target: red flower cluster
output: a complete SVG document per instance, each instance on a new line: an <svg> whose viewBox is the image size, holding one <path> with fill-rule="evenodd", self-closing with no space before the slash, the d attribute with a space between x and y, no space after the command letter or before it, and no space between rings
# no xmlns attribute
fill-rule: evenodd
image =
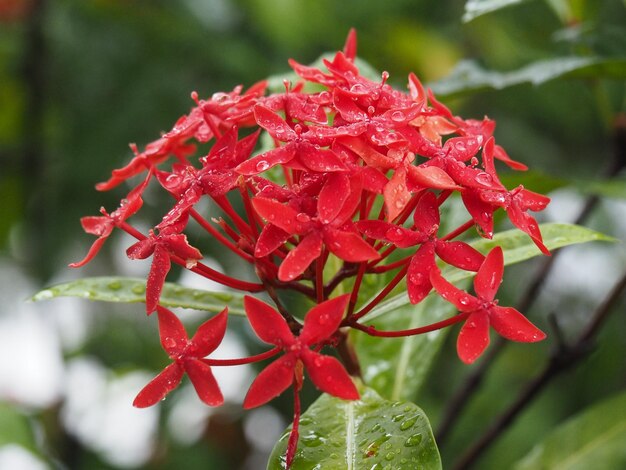
<svg viewBox="0 0 626 470"><path fill-rule="evenodd" d="M494 296L503 274L502 252L498 247L485 256L457 238L476 226L479 234L490 239L494 230L493 214L499 208L546 253L536 221L528 212L543 210L550 199L520 187L508 191L496 174L495 159L519 171L527 167L511 159L493 139L494 121L461 120L435 99L412 73L408 78L408 94L391 88L386 72L378 82L362 76L355 64L356 36L351 31L344 50L323 63L326 71L289 61L300 79L296 84L285 83L285 92L266 95L266 82L258 83L245 92L239 87L204 100L192 93L196 106L159 139L147 145L141 153L133 146L134 158L96 188L106 191L144 173L146 177L131 191L115 212L81 220L85 231L98 236L85 259L72 266L81 266L94 257L115 227L121 229L139 240L126 251L129 259L153 258L145 292L147 313L158 312L162 346L174 362L141 391L134 404L145 407L157 402L178 384L186 371L202 400L210 405L220 405L223 399L209 367L243 364L268 358L284 351L284 355L265 368L252 384L243 404L246 409L262 405L293 385L296 395L295 421L287 458L290 463L296 449L299 394L305 368L318 389L343 399L356 399L360 396L344 367L335 357L319 354L323 346L337 347L345 363L346 329L355 328L377 336L406 336L464 321L457 349L463 362L473 362L487 346L489 325L506 338L530 343L545 337L516 310L497 306ZM248 319L259 338L275 347L263 354L247 358L218 361L205 358L218 346L226 327L226 310L204 324L190 341L176 316L159 305L161 291L172 262L235 290L269 293L278 310L251 296L244 300ZM358 322L405 278L410 302L419 303L434 289L461 313L441 323L403 332L383 332ZM192 222L255 269L259 282L247 282L214 270L203 264L201 250L191 245L184 232ZM142 206L142 194L151 181L165 190L174 201L162 220L145 235L127 222ZM440 235L440 210L453 193L458 193L470 217L464 224ZM451 285L439 274L438 261L475 273L475 297ZM392 280L373 300L357 309L363 276L398 270ZM315 303L302 323L280 304L280 290L297 291ZM352 293L333 298L334 289L349 277ZM198 202L209 197L219 213L196 209ZM328 275L327 262L331 255L342 262L341 269ZM212 143L207 154L194 159L198 144ZM234 209L232 195L241 198L243 210ZM395 251L410 249L401 256Z"/></svg>

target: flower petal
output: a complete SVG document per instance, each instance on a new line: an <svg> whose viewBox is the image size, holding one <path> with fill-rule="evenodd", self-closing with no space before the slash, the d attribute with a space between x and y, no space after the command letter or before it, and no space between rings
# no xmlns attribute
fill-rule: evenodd
<svg viewBox="0 0 626 470"><path fill-rule="evenodd" d="M171 311L159 305L157 308L160 340L163 347L170 357L174 358L182 353L188 347L188 336L182 323L178 317Z"/></svg>
<svg viewBox="0 0 626 470"><path fill-rule="evenodd" d="M156 310L160 299L160 295L167 275L171 267L171 263L170 256L167 249L164 246L157 244L154 251L150 271L147 278L146 289L146 312L149 314Z"/></svg>
<svg viewBox="0 0 626 470"><path fill-rule="evenodd" d="M270 364L263 370L258 375L251 385L244 400L243 409L251 409L263 405L279 395L293 383L294 375L294 370L297 358L292 354L286 354Z"/></svg>
<svg viewBox="0 0 626 470"><path fill-rule="evenodd" d="M437 196L431 191L425 191L420 197L414 213L414 221L415 225L422 233L427 234L436 233L440 223L439 208L437 201Z"/></svg>
<svg viewBox="0 0 626 470"><path fill-rule="evenodd" d="M189 359L184 362L184 367L194 387L199 398L205 403L210 406L218 406L224 403L224 399L209 365L197 359Z"/></svg>
<svg viewBox="0 0 626 470"><path fill-rule="evenodd" d="M489 318L484 309L470 315L461 329L457 341L457 352L461 360L467 364L471 364L482 354L489 344L490 340L489 335Z"/></svg>
<svg viewBox="0 0 626 470"><path fill-rule="evenodd" d="M257 122L260 126L267 130L270 135L279 141L286 142L296 138L296 133L281 117L263 105L256 105L254 108L254 115Z"/></svg>
<svg viewBox="0 0 626 470"><path fill-rule="evenodd" d="M544 339L546 335L529 321L522 313L511 307L504 307L494 306L489 310L490 318L490 322L493 328L502 336L507 339L520 342L536 342Z"/></svg>
<svg viewBox="0 0 626 470"><path fill-rule="evenodd" d="M360 398L357 388L342 364L336 358L329 356L325 356L307 349L302 355L302 360L311 379L318 389L333 396L346 400L356 400Z"/></svg>
<svg viewBox="0 0 626 470"><path fill-rule="evenodd" d="M423 244L412 257L409 266L406 279L407 285L407 292L411 303L416 304L423 300L433 288L430 279L430 273L435 267L435 245L431 242Z"/></svg>
<svg viewBox="0 0 626 470"><path fill-rule="evenodd" d="M259 258L267 256L272 253L286 242L291 235L278 227L270 223L264 226L258 239L255 248L255 257Z"/></svg>
<svg viewBox="0 0 626 470"><path fill-rule="evenodd" d="M285 320L276 310L266 303L251 296L244 296L244 306L249 321L253 329L259 338L265 342L281 347L290 346L294 341L294 337Z"/></svg>
<svg viewBox="0 0 626 470"><path fill-rule="evenodd" d="M477 272L484 261L485 257L479 252L465 242L458 241L450 242L438 241L436 247L437 255L444 261L449 264L464 270Z"/></svg>
<svg viewBox="0 0 626 470"><path fill-rule="evenodd" d="M425 188L458 190L462 189L444 170L436 166L408 166L408 180L414 185Z"/></svg>
<svg viewBox="0 0 626 470"><path fill-rule="evenodd" d="M418 232L413 231L401 226L377 220L364 220L355 223L356 228L368 237L394 244L398 247L405 248L421 243L425 242L425 236Z"/></svg>
<svg viewBox="0 0 626 470"><path fill-rule="evenodd" d="M343 318L350 298L350 294L345 294L326 301L319 304L312 308L306 315L304 321L304 325L299 337L300 341L307 345L312 345L328 338L336 332Z"/></svg>
<svg viewBox="0 0 626 470"><path fill-rule="evenodd" d="M456 306L457 309L462 312L470 312L474 311L480 307L480 301L475 297L462 290L459 289L442 277L440 271L435 266L430 273L430 280L434 288L439 294L444 299Z"/></svg>
<svg viewBox="0 0 626 470"><path fill-rule="evenodd" d="M167 394L178 386L182 378L184 370L175 362L168 366L141 390L133 401L133 406L140 408L152 406L162 400Z"/></svg>
<svg viewBox="0 0 626 470"><path fill-rule="evenodd" d="M502 281L504 266L502 247L496 246L488 254L474 279L474 287L478 297L489 302L493 301Z"/></svg>
<svg viewBox="0 0 626 470"><path fill-rule="evenodd" d="M199 326L191 341L194 348L193 352L196 357L201 358L206 356L215 350L223 340L227 325L228 317L228 309L227 307L219 313Z"/></svg>
<svg viewBox="0 0 626 470"><path fill-rule="evenodd" d="M271 199L260 197L252 198L252 205L258 214L272 224L275 225L284 231L290 234L299 234L303 228L303 224L298 221L297 218L298 213L292 208L288 206Z"/></svg>
<svg viewBox="0 0 626 470"><path fill-rule="evenodd" d="M400 166L395 171L393 175L385 187L383 191L385 206L387 214L387 221L391 222L399 216L410 200L412 195L411 194L407 187L407 173L404 166Z"/></svg>
<svg viewBox="0 0 626 470"><path fill-rule="evenodd" d="M323 223L327 224L333 221L337 217L350 193L350 179L344 172L333 172L328 174L327 180L319 194L317 206L319 220Z"/></svg>
<svg viewBox="0 0 626 470"><path fill-rule="evenodd" d="M278 270L278 279L284 282L287 282L297 278L309 267L311 263L321 255L323 242L321 235L317 232L312 232L304 237L296 247L290 251L286 257L282 262Z"/></svg>
<svg viewBox="0 0 626 470"><path fill-rule="evenodd" d="M370 245L357 234L352 232L348 232L332 229L327 229L323 234L325 243L329 250L334 254L345 261L352 262L359 262L377 259L380 257L379 253Z"/></svg>

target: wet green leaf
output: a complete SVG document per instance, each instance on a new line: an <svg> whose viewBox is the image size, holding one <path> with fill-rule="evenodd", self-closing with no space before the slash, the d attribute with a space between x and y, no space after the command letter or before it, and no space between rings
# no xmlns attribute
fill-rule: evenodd
<svg viewBox="0 0 626 470"><path fill-rule="evenodd" d="M581 57L572 56L549 59L532 63L520 69L508 72L501 72L484 69L474 61L461 61L454 69L449 76L430 85L437 96L441 98L492 90L500 90L523 84L539 85L560 78L603 78L626 79L626 58L615 58Z"/></svg>
<svg viewBox="0 0 626 470"><path fill-rule="evenodd" d="M595 405L564 423L551 433L543 442L539 444L523 459L517 463L514 470L554 470L558 469L577 470L597 469L610 470L618 470L626 468L626 392Z"/></svg>
<svg viewBox="0 0 626 470"><path fill-rule="evenodd" d="M65 283L50 287L39 292L30 299L36 301L46 300L58 297L76 297L100 301L134 303L145 302L145 279L141 279L117 277L93 277ZM163 306L170 307L179 307L214 312L221 312L225 306L229 306L229 313L243 315L243 294L236 292L214 292L198 289L187 288L174 283L165 283L160 301Z"/></svg>
<svg viewBox="0 0 626 470"><path fill-rule="evenodd" d="M529 1L530 0L468 0L465 5L465 11L462 20L467 23L480 16Z"/></svg>
<svg viewBox="0 0 626 470"><path fill-rule="evenodd" d="M422 410L411 402L389 401L382 398L372 389L361 387L361 399L357 401L346 401L324 394L302 415L300 422L300 435L297 452L291 468L297 470L317 468L324 469L347 469L351 470L387 468L401 469L416 468L427 470L441 469L441 462L428 419ZM276 445L270 457L268 470L285 469L284 459L289 433L289 428Z"/></svg>

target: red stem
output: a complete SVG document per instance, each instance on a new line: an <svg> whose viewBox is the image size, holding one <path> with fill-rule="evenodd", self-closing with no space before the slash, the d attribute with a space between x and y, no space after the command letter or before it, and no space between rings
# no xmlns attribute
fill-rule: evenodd
<svg viewBox="0 0 626 470"><path fill-rule="evenodd" d="M373 273L383 273L394 269L398 267L402 266L410 261L413 255L411 255L392 263L387 265L381 266L374 266L369 269L368 272Z"/></svg>
<svg viewBox="0 0 626 470"><path fill-rule="evenodd" d="M234 253L250 263L254 263L255 259L250 255L246 253L233 243L217 230L193 208L189 211L191 215L198 224L208 232L213 237L219 242L228 248Z"/></svg>
<svg viewBox="0 0 626 470"><path fill-rule="evenodd" d="M235 359L204 359L201 361L210 366L229 366L242 365L261 361L269 358L274 356L283 350L279 347L275 347L265 352L256 355L243 358Z"/></svg>
<svg viewBox="0 0 626 470"><path fill-rule="evenodd" d="M440 238L441 241L447 241L455 238L471 228L475 225L474 219L470 219L456 229L444 236L444 237Z"/></svg>
<svg viewBox="0 0 626 470"><path fill-rule="evenodd" d="M410 336L422 334L438 330L463 321L469 316L471 312L465 312L444 320L425 326L406 330L388 331L384 331L376 330L373 326L363 325L358 323L352 322L348 325L363 332L371 336L382 337L390 337L388 338Z"/></svg>
<svg viewBox="0 0 626 470"><path fill-rule="evenodd" d="M367 267L367 263L360 263L359 268L352 291L349 303L348 312L348 317L352 316L354 312L358 298L358 295L362 281L364 275Z"/></svg>
<svg viewBox="0 0 626 470"><path fill-rule="evenodd" d="M396 275L386 287L367 305L357 313L350 317L349 318L350 322L355 322L369 312L385 298L396 286L404 277L406 274L408 269L408 265L405 265ZM344 320L344 324L345 323L348 319Z"/></svg>

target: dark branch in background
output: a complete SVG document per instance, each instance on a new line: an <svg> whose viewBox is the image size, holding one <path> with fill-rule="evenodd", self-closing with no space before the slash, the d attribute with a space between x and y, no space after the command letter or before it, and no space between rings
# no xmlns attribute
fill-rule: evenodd
<svg viewBox="0 0 626 470"><path fill-rule="evenodd" d="M48 214L44 203L46 198L42 191L44 178L44 114L46 67L46 47L43 32L43 27L46 8L46 0L33 0L25 22L25 27L23 41L23 61L21 67L22 79L25 89L25 103L23 111L22 130L21 180L24 184L23 195L26 206L26 224L36 226L28 232L36 234L39 240L28 240L30 246L26 251L29 257L28 262L30 266L35 265L36 260L42 260L45 248L41 240L46 238Z"/></svg>
<svg viewBox="0 0 626 470"><path fill-rule="evenodd" d="M561 342L556 347L543 371L530 382L509 408L501 414L475 443L459 460L453 468L459 470L469 468L482 454L509 426L523 409L534 399L536 395L561 373L565 371L589 355L593 348L593 340L626 287L626 273L625 272L605 300L594 313L590 322L571 346Z"/></svg>
<svg viewBox="0 0 626 470"><path fill-rule="evenodd" d="M487 352L480 363L466 378L460 387L448 402L439 425L436 440L440 448L448 437L450 432L460 417L465 406L469 404L470 398L482 383L487 373L501 352L508 343L499 336ZM603 173L604 177L609 179L619 174L626 165L626 115L620 114L615 121L613 136L614 152L610 163ZM540 289L550 273L561 251L554 251L551 257L545 258L515 307L522 312L527 312L538 297ZM583 224L591 214L601 200L599 196L594 195L587 198L574 222L576 224Z"/></svg>

